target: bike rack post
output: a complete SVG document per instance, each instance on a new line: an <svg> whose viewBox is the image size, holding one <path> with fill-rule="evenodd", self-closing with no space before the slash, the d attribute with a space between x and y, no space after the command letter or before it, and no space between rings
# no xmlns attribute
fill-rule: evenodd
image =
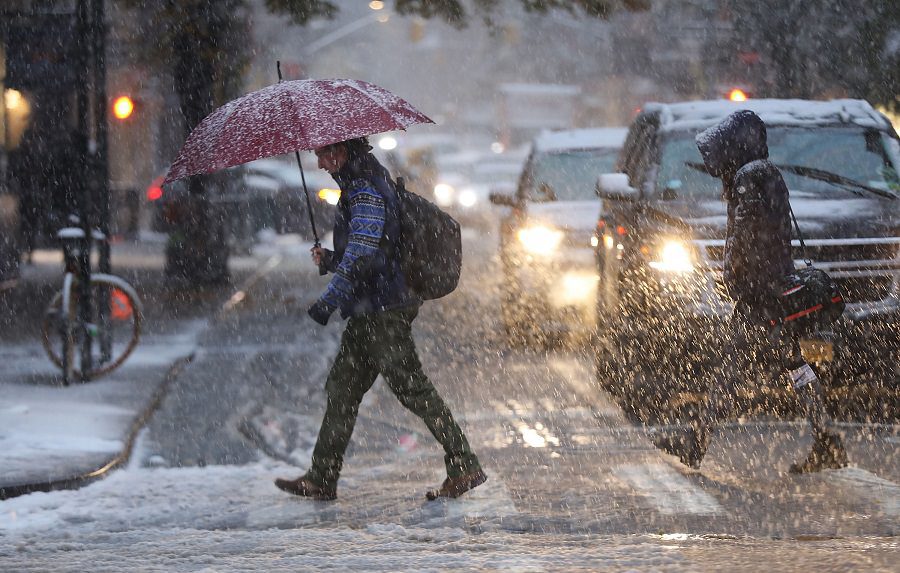
<svg viewBox="0 0 900 573"><path fill-rule="evenodd" d="M110 302L112 293L105 285L101 285L98 290L97 313L99 325L99 332L100 358L101 364L112 360L112 338L110 316ZM103 268L103 252L108 249L108 236L98 229L95 229L93 236L94 242L98 245L100 252L100 271L105 272Z"/></svg>
<svg viewBox="0 0 900 573"><path fill-rule="evenodd" d="M79 282L79 323L82 343L81 352L81 382L87 381L87 373L93 369L92 345L92 333L90 328L93 312L91 296L91 235L89 229L84 229L84 238L78 242L77 263Z"/></svg>

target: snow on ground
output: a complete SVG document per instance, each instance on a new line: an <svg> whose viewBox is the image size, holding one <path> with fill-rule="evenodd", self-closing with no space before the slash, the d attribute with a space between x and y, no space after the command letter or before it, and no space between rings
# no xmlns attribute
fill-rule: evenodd
<svg viewBox="0 0 900 573"><path fill-rule="evenodd" d="M189 355L195 350L198 336L205 327L206 321L188 321L178 333L145 337L132 354L120 368L106 377L86 384L58 385L40 385L26 381L37 376L56 376L60 373L36 345L7 346L0 351L0 359L5 364L4 381L20 379L21 383L3 383L0 395L0 484L20 485L40 479L53 480L67 478L99 467L120 452L134 420L148 402L158 383L162 381L163 373L155 374L151 384L146 381L148 368L166 369L178 359Z"/></svg>
<svg viewBox="0 0 900 573"><path fill-rule="evenodd" d="M135 414L134 410L104 403L101 396L113 383L108 382L89 386L69 387L64 393L57 388L25 386L5 386L0 401L0 462L3 468L3 481L12 483L41 475L41 470L51 470L67 458L79 458L86 454L98 453L112 456L122 449L123 429L129 426Z"/></svg>
<svg viewBox="0 0 900 573"><path fill-rule="evenodd" d="M422 523L400 524L365 513L365 499L312 502L285 495L271 484L273 477L293 474L298 470L269 460L252 465L193 468L129 468L81 490L33 494L0 502L0 569L23 571L163 571L170 572L344 570L377 571L577 571L598 570L621 571L762 570L779 563L783 566L802 564L804 570L840 569L842 563L857 563L855 554L865 548L869 570L888 570L898 543L891 539L799 541L782 541L694 536L675 533L655 535L590 535L566 533L509 531L498 524L471 525L471 520L458 518L459 512L479 505L476 497L444 502L425 502L415 491L399 502L422 511ZM344 484L350 490L365 481L366 473L359 472ZM342 522L341 516L356 511L365 518Z"/></svg>

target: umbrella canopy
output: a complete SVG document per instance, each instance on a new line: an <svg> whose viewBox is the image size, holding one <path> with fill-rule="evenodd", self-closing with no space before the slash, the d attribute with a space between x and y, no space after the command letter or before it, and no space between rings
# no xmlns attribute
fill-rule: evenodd
<svg viewBox="0 0 900 573"><path fill-rule="evenodd" d="M164 184L187 176L211 172L257 159L303 150L309 150L349 139L405 128L412 124L434 122L403 99L380 87L364 81L345 79L299 80L284 81L250 93L228 103L205 118L191 133L165 177Z"/></svg>

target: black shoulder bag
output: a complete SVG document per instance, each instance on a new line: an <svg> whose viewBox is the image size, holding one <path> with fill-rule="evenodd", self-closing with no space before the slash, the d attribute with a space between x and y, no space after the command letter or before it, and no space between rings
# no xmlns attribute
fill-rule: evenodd
<svg viewBox="0 0 900 573"><path fill-rule="evenodd" d="M769 321L773 327L780 325L794 332L804 334L826 329L842 315L845 307L845 301L839 286L826 272L814 266L807 253L805 244L796 218L792 209L789 205L791 215L801 247L801 251L807 266L792 273L785 277L776 292L776 301L777 317Z"/></svg>

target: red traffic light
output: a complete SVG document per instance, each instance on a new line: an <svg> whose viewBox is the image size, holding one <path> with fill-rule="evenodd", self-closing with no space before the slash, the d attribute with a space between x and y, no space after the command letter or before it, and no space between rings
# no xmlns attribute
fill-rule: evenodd
<svg viewBox="0 0 900 573"><path fill-rule="evenodd" d="M161 199L164 193L164 192L161 186L164 179L162 175L155 178L148 187L146 191L146 196L149 201L155 201Z"/></svg>
<svg viewBox="0 0 900 573"><path fill-rule="evenodd" d="M740 102L747 101L749 98L748 94L744 91L738 88L734 88L729 92L728 97L729 100L735 102Z"/></svg>
<svg viewBox="0 0 900 573"><path fill-rule="evenodd" d="M123 94L114 100L112 110L115 117L120 120L128 119L133 113L135 105L131 97Z"/></svg>

